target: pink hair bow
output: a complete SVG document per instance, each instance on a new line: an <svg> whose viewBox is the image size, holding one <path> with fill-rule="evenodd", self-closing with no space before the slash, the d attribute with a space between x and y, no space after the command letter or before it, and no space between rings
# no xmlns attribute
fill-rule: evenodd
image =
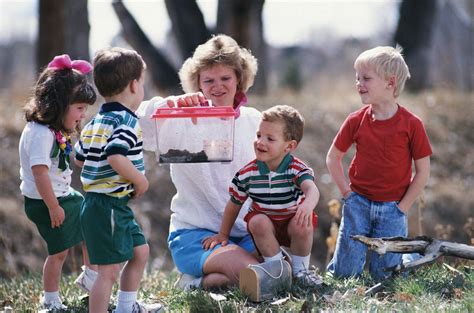
<svg viewBox="0 0 474 313"><path fill-rule="evenodd" d="M85 74L89 73L92 69L92 65L88 62L84 60L77 60L71 61L70 56L66 54L62 54L64 55L55 56L53 60L48 64L48 68L57 69L57 70L68 69L74 69L78 71L83 74Z"/></svg>

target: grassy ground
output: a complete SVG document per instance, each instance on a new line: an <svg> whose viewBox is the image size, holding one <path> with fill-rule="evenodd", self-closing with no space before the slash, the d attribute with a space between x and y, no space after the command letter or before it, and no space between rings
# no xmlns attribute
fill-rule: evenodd
<svg viewBox="0 0 474 313"><path fill-rule="evenodd" d="M173 287L176 276L172 273L168 275L158 272L149 273L143 281L139 296L146 302L160 302L165 305L167 312L349 312L474 312L474 268L472 262L470 267L465 264L454 269L444 264L437 264L425 267L406 277L398 277L387 283L385 289L372 296L366 296L365 293L374 283L368 278L337 280L329 277L325 278L326 287L316 290L310 290L294 284L291 289L283 292L273 299L260 303L252 303L236 288L225 291L208 292L200 290L184 292ZM37 310L41 294L41 278L39 274L30 275L26 274L12 279L0 280L0 310L11 308L13 312L31 312ZM87 299L73 283L75 276L65 276L61 283L62 297L70 312L87 312Z"/></svg>

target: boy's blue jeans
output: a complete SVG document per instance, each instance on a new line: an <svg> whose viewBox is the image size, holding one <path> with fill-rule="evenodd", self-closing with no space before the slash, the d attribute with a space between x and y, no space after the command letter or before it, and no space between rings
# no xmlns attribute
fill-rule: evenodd
<svg viewBox="0 0 474 313"><path fill-rule="evenodd" d="M342 218L335 252L333 258L326 269L336 277L344 277L357 276L361 274L364 268L368 247L362 243L351 239L350 236L355 235L362 235L373 238L380 237L407 236L407 217L398 207L398 201L384 202L372 201L359 194L352 192L346 199L343 207ZM390 272L384 272L384 268L391 267L400 264L402 259L402 254L394 253L388 253L380 256L373 251L369 251L369 271L373 278L378 281L390 276Z"/></svg>

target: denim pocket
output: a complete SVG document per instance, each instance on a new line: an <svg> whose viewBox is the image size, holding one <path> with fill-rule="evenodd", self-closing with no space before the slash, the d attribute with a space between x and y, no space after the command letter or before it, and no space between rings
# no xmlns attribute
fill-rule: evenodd
<svg viewBox="0 0 474 313"><path fill-rule="evenodd" d="M351 191L348 196L344 198L343 196L341 199L342 203L344 203L354 195L357 194L353 191Z"/></svg>
<svg viewBox="0 0 474 313"><path fill-rule="evenodd" d="M397 211L405 216L407 215L406 213L402 211L398 205L399 203L399 201L394 201L394 205Z"/></svg>

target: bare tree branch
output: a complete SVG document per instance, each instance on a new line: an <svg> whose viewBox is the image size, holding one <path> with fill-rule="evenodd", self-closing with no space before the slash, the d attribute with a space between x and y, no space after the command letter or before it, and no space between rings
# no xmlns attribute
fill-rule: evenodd
<svg viewBox="0 0 474 313"><path fill-rule="evenodd" d="M171 92L176 92L181 90L177 73L174 68L160 51L156 48L153 45L121 0L115 0L112 4L122 26L124 39L141 54L146 62L154 84L159 89Z"/></svg>
<svg viewBox="0 0 474 313"><path fill-rule="evenodd" d="M367 245L369 249L374 251L379 254L384 254L388 252L397 253L409 253L417 252L424 255L431 254L439 254L439 256L452 256L474 260L474 247L464 244L456 243L434 239L424 236L412 238L397 237L383 238L373 238L358 235L350 237L353 239L359 241Z"/></svg>
<svg viewBox="0 0 474 313"><path fill-rule="evenodd" d="M183 0L165 0L166 7L172 24L172 30L180 48L181 56L184 60L192 55L196 47L209 39L211 35L205 24L203 15L196 2L197 1Z"/></svg>
<svg viewBox="0 0 474 313"><path fill-rule="evenodd" d="M397 237L383 238L371 238L359 235L351 236L351 239L361 242L377 253L382 255L388 252L397 253L421 253L423 257L414 261L398 265L392 268L386 268L385 271L391 271L395 276L403 272L410 271L422 266L433 263L437 259L442 256L453 256L467 259L474 260L474 247L468 245L439 240L424 236L412 238ZM376 284L365 292L366 295L372 295L382 290L390 280L388 279Z"/></svg>

